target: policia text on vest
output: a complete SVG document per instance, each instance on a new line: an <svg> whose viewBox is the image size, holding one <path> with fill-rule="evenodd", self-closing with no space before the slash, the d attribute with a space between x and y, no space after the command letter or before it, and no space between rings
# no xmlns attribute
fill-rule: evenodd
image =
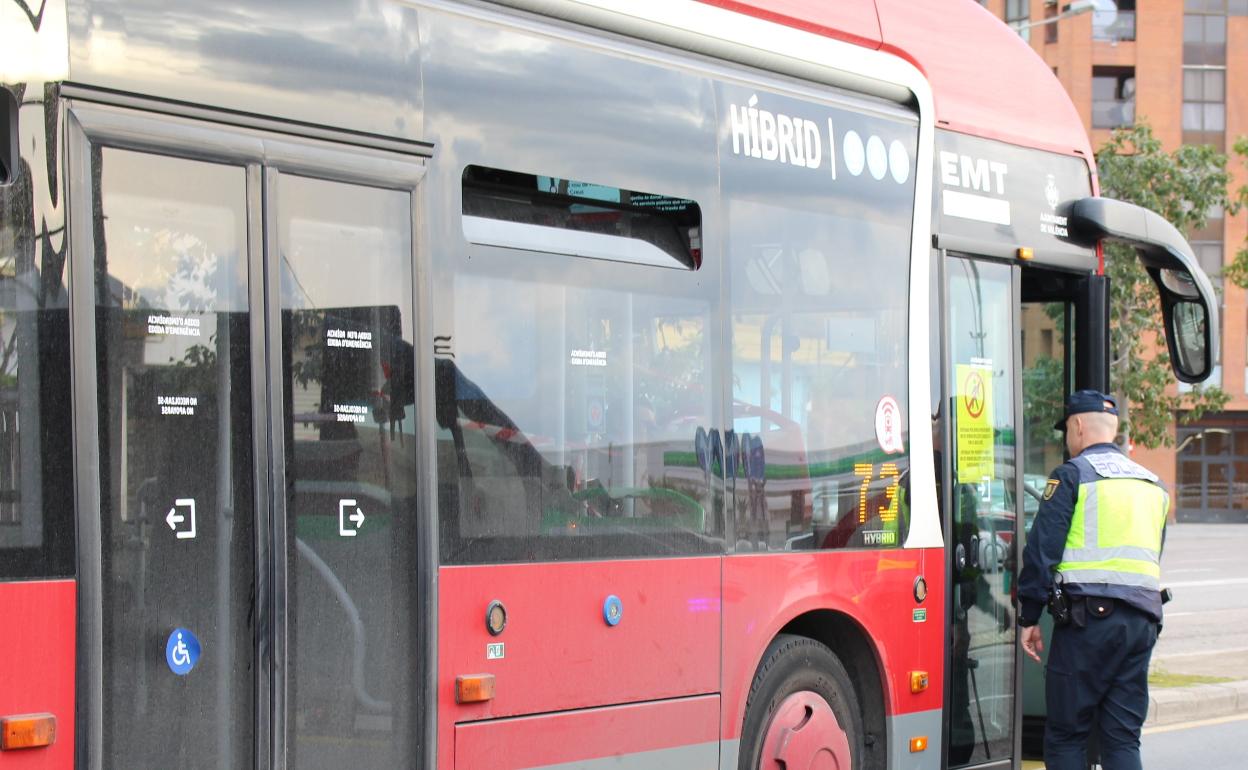
<svg viewBox="0 0 1248 770"><path fill-rule="evenodd" d="M1085 770L1087 737L1092 725L1098 723L1102 765L1107 770L1139 770L1139 735L1148 709L1147 668L1161 623L1160 558L1170 496L1154 474L1128 458L1112 442L1119 426L1115 399L1096 391L1078 391L1067 400L1064 427L1071 460L1053 471L1027 542L1019 584L1021 640L1025 651L1037 660L1043 645L1036 622L1056 583L1069 596L1069 623L1054 627L1046 673L1046 707L1045 762L1047 770Z"/></svg>

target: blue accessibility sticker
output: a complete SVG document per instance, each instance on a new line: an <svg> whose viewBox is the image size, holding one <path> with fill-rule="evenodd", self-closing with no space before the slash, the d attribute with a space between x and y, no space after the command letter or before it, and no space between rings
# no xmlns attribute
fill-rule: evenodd
<svg viewBox="0 0 1248 770"><path fill-rule="evenodd" d="M171 633L166 646L166 660L172 672L180 676L188 674L196 665L201 655L201 647L199 641L192 632L184 628L177 628Z"/></svg>

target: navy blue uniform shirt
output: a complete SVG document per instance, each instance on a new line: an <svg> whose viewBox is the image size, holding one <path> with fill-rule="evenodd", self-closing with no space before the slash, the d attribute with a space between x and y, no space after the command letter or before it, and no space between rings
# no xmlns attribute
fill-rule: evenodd
<svg viewBox="0 0 1248 770"><path fill-rule="evenodd" d="M1079 469L1069 461L1054 470L1027 538L1018 588L1020 608L1018 624L1024 627L1037 624L1047 602L1055 568L1061 561L1077 498ZM1098 596L1123 600L1147 613L1157 622L1161 622L1161 602L1158 592L1135 587L1096 585L1067 585L1067 589L1072 596ZM1086 448L1081 454L1108 452L1123 453L1113 443L1099 443Z"/></svg>

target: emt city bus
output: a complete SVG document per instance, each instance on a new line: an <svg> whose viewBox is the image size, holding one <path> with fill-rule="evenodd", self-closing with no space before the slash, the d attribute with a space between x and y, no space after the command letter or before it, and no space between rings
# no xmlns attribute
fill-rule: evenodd
<svg viewBox="0 0 1248 770"><path fill-rule="evenodd" d="M1133 243L1157 284L1175 372L1190 383L1208 376L1218 338L1214 296L1182 236L1151 212L1098 197L1089 141L1059 83L1018 37L971 0L913 3L896 0L362 0L356 3L160 0L0 0L0 770L52 768L857 768L1017 767L1023 722L1010 592L1034 477L1062 457L1044 405L1076 387L1108 387L1105 238Z"/></svg>

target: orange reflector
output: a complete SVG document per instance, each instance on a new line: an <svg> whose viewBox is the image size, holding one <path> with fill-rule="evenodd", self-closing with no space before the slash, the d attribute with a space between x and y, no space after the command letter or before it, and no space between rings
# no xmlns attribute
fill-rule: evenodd
<svg viewBox="0 0 1248 770"><path fill-rule="evenodd" d="M51 714L43 714L30 714L0 718L0 750L11 750L35 748L50 746L56 739L56 718Z"/></svg>
<svg viewBox="0 0 1248 770"><path fill-rule="evenodd" d="M928 739L926 736L910 738L910 753L916 753L924 751L928 746Z"/></svg>
<svg viewBox="0 0 1248 770"><path fill-rule="evenodd" d="M929 686L929 677L928 672L922 671L912 671L910 674L910 688L911 692L916 694L925 691Z"/></svg>
<svg viewBox="0 0 1248 770"><path fill-rule="evenodd" d="M488 701L493 699L495 694L495 677L491 674L476 674L456 677L456 698L458 703L471 703Z"/></svg>
<svg viewBox="0 0 1248 770"><path fill-rule="evenodd" d="M1032 260L1034 257L1034 250L1029 247L1019 247L1017 250L1017 255L1020 260Z"/></svg>

